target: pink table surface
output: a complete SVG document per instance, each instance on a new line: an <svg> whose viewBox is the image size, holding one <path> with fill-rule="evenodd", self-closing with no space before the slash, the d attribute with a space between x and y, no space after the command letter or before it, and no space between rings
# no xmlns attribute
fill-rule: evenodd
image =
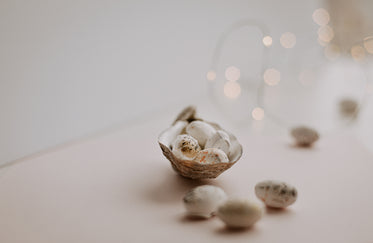
<svg viewBox="0 0 373 243"><path fill-rule="evenodd" d="M0 242L5 243L102 242L206 242L309 242L368 243L373 241L373 156L367 151L349 134L330 135L323 137L313 149L299 149L289 145L288 138L263 136L242 132L236 135L244 146L244 154L241 160L229 170L216 179L200 182L184 179L175 174L167 160L163 156L157 142L157 136L172 120L172 116L118 129L90 139L70 144L30 158L0 170ZM186 219L181 200L185 192L197 185L212 184L221 186L229 195L246 197L256 200L253 191L255 183L264 179L283 179L299 188L299 200L286 211L267 211L262 219L252 229L238 232L227 230L218 218L197 221Z"/></svg>

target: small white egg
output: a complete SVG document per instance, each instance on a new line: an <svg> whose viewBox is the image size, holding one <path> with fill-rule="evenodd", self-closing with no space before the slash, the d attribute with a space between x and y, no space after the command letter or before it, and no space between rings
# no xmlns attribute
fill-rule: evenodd
<svg viewBox="0 0 373 243"><path fill-rule="evenodd" d="M343 98L339 103L340 113L345 116L348 117L350 117L357 116L359 105L357 101L355 99L351 98Z"/></svg>
<svg viewBox="0 0 373 243"><path fill-rule="evenodd" d="M302 126L298 126L300 127L296 127L291 130L291 134L295 140L295 141L298 146L307 147L312 146L312 144L316 142L319 138L319 136L318 132L314 129L308 127Z"/></svg>
<svg viewBox="0 0 373 243"><path fill-rule="evenodd" d="M229 160L227 156L222 150L215 148L210 148L206 149L199 151L197 155L194 159L196 162L204 164L213 164L220 163L229 162Z"/></svg>
<svg viewBox="0 0 373 243"><path fill-rule="evenodd" d="M201 149L198 143L198 141L189 135L185 134L181 135L178 135L173 143L172 147L172 151L175 156L176 156L180 159L186 159L190 160L196 157L198 153Z"/></svg>
<svg viewBox="0 0 373 243"><path fill-rule="evenodd" d="M212 136L214 135L216 131L214 127L207 123L202 121L192 121L186 128L186 132L197 140L199 144L202 148L204 148L207 140Z"/></svg>
<svg viewBox="0 0 373 243"><path fill-rule="evenodd" d="M226 132L222 130L218 130L215 134L208 139L207 140L205 145L205 149L208 148L217 148L221 150L228 155L229 153L230 145L230 141L229 136Z"/></svg>
<svg viewBox="0 0 373 243"><path fill-rule="evenodd" d="M287 207L295 202L297 198L298 193L296 188L285 182L274 180L267 180L256 184L255 189L256 196L265 203L266 206L270 207L279 208L283 208Z"/></svg>
<svg viewBox="0 0 373 243"><path fill-rule="evenodd" d="M218 208L217 215L228 227L233 228L245 228L250 227L258 221L262 217L263 211L262 206L255 202L253 202L247 199L238 198L236 199L229 199L223 204Z"/></svg>
<svg viewBox="0 0 373 243"><path fill-rule="evenodd" d="M219 206L227 199L226 193L220 188L216 186L208 185L202 185L204 186L199 186L191 190L184 196L183 201L188 215L193 216L208 218L212 216L216 211Z"/></svg>

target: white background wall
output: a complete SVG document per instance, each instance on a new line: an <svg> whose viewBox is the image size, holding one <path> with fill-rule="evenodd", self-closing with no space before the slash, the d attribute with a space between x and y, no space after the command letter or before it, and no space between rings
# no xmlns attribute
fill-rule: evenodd
<svg viewBox="0 0 373 243"><path fill-rule="evenodd" d="M216 0L196 1L121 1L107 0L103 1L91 0L0 0L0 163L10 161L49 147L83 136L120 122L129 120L151 112L155 112L170 104L180 104L189 103L206 94L205 74L209 67L212 51L220 33L233 22L248 17L262 20L270 26L275 36L286 31L298 32L311 24L310 18L313 10L320 5L314 1L237 0L231 1Z"/></svg>

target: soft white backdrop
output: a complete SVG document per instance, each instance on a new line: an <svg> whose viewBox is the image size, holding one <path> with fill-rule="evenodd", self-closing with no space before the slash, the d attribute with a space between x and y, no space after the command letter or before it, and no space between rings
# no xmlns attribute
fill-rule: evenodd
<svg viewBox="0 0 373 243"><path fill-rule="evenodd" d="M218 37L224 29L232 23L243 18L253 18L264 21L273 31L274 36L287 31L297 32L312 24L310 20L312 11L322 4L317 1L274 0L194 1L105 1L70 0L66 1L34 0L0 0L0 164L17 159L33 153L92 133L116 124L146 116L150 120L151 115L165 108L195 102L206 95L205 75L208 70L213 49Z"/></svg>

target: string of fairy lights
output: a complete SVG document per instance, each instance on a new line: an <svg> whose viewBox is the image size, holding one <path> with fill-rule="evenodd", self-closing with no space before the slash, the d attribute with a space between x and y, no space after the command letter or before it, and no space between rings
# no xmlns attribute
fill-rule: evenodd
<svg viewBox="0 0 373 243"><path fill-rule="evenodd" d="M354 60L360 63L366 60L367 54L373 54L373 36L366 36L361 42L354 45L350 48L349 53L343 53L338 44L332 42L335 36L333 28L329 25L331 20L329 12L323 8L318 8L313 12L312 17L313 22L319 26L317 33L317 42L323 49L323 53L326 59L330 61L336 60L343 54L347 54ZM221 37L215 50L211 70L208 71L206 77L209 83L214 83L217 78L216 70L219 59L221 49L224 44L224 41L231 32L240 27L245 26L257 26L261 31L263 35L262 42L264 48L268 50L273 45L274 40L265 26L255 21L242 21L231 26ZM223 94L228 99L234 100L239 98L242 92L240 83L238 81L241 76L241 72L239 68L233 65L226 68L224 74L225 81L223 88ZM262 82L268 86L275 86L280 84L281 80L281 71L272 67L266 67L265 61L263 61L262 74ZM285 32L279 37L279 42L283 48L288 49L294 48L297 43L297 38L295 34L291 32ZM314 74L309 70L304 70L300 72L298 79L300 83L305 86L309 85L312 82ZM257 106L251 110L251 116L253 120L260 121L265 118L265 112L263 107ZM366 94L373 94L373 85L368 82L366 89ZM266 51L263 56L268 55Z"/></svg>

